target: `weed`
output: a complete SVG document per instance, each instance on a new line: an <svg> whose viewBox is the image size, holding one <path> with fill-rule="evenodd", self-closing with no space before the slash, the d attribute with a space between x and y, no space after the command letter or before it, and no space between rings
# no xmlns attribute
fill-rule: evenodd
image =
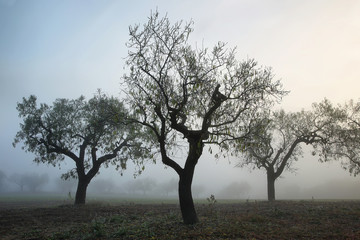
<svg viewBox="0 0 360 240"><path fill-rule="evenodd" d="M112 236L116 238L122 237L126 235L127 233L127 232L126 228L122 227L120 227Z"/></svg>
<svg viewBox="0 0 360 240"><path fill-rule="evenodd" d="M253 214L247 217L247 221L251 222L252 223L259 224L263 223L267 221L265 217L261 215L255 214Z"/></svg>
<svg viewBox="0 0 360 240"><path fill-rule="evenodd" d="M216 205L214 204L218 201L215 199L215 197L212 193L211 196L208 198L207 199L208 202L210 206Z"/></svg>
<svg viewBox="0 0 360 240"><path fill-rule="evenodd" d="M275 217L279 217L279 218L288 216L289 214L275 206L273 210L273 214Z"/></svg>
<svg viewBox="0 0 360 240"><path fill-rule="evenodd" d="M91 231L93 235L93 236L97 237L101 237L105 236L105 225L106 219L104 218L100 218L92 221L91 227Z"/></svg>
<svg viewBox="0 0 360 240"><path fill-rule="evenodd" d="M109 220L110 223L114 223L118 224L121 223L126 222L127 218L126 216L122 215L114 215L116 216L112 216Z"/></svg>
<svg viewBox="0 0 360 240"><path fill-rule="evenodd" d="M128 239L260 239L276 239L280 236L285 239L359 239L360 233L358 226L360 215L360 202L332 202L306 201L276 202L272 204L260 201L246 202L239 204L225 204L217 202L214 196L210 196L207 201L205 197L201 205L196 205L201 222L193 226L188 226L181 223L181 215L176 205L163 206L155 205L139 205L135 207L127 205L122 205L114 207L104 206L94 206L89 208L65 207L42 209L18 209L1 211L0 226L0 238L9 239L69 240ZM33 224L23 225L25 221Z"/></svg>
<svg viewBox="0 0 360 240"><path fill-rule="evenodd" d="M170 214L165 215L166 221L167 222L175 222L179 220L178 214L177 214L173 212L168 213Z"/></svg>
<svg viewBox="0 0 360 240"><path fill-rule="evenodd" d="M151 225L149 221L145 221L141 226L140 230L142 231L143 235L143 236L148 238L153 237L155 236L155 232L153 227Z"/></svg>

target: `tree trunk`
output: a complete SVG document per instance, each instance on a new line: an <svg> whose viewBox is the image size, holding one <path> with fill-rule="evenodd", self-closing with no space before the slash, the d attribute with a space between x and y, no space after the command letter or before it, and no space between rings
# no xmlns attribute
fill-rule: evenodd
<svg viewBox="0 0 360 240"><path fill-rule="evenodd" d="M267 189L268 197L268 201L274 201L275 199L275 179L276 181L275 175L273 170L268 169L267 172Z"/></svg>
<svg viewBox="0 0 360 240"><path fill-rule="evenodd" d="M183 220L185 224L194 224L198 222L198 219L193 200L192 195L191 187L194 173L195 167L202 153L203 143L197 138L189 138L189 154L186 161L184 168L179 174L180 179L179 182L179 199L182 216Z"/></svg>
<svg viewBox="0 0 360 240"><path fill-rule="evenodd" d="M86 198L86 193L89 182L86 178L79 178L78 180L78 184L75 197L75 205L80 205L85 204Z"/></svg>
<svg viewBox="0 0 360 240"><path fill-rule="evenodd" d="M182 216L183 220L185 224L194 224L198 222L198 219L193 200L192 196L191 187L194 170L190 171L185 171L185 169L184 168L184 173L180 176L179 185L179 199Z"/></svg>

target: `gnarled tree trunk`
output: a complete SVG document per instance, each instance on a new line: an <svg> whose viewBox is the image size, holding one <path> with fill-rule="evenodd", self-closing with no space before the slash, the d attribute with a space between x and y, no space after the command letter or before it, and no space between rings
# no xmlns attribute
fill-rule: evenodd
<svg viewBox="0 0 360 240"><path fill-rule="evenodd" d="M194 224L198 222L198 219L193 200L192 195L191 188L194 171L194 168L191 169L184 169L184 170L181 176L180 174L179 187L178 191L179 193L179 199L182 216L183 220L185 224Z"/></svg>
<svg viewBox="0 0 360 240"><path fill-rule="evenodd" d="M87 189L89 182L87 179L88 178L79 178L78 180L78 184L75 197L75 203L73 204L78 205L85 204L86 199L86 195Z"/></svg>
<svg viewBox="0 0 360 240"><path fill-rule="evenodd" d="M267 169L267 187L268 201L274 201L275 199L275 183L276 177L274 173L274 170L270 169Z"/></svg>
<svg viewBox="0 0 360 240"><path fill-rule="evenodd" d="M193 201L191 187L194 174L195 167L201 155L203 148L203 144L199 138L189 138L189 154L186 161L184 168L179 174L180 179L179 182L179 199L182 216L183 220L185 224L194 224L199 221L197 215Z"/></svg>

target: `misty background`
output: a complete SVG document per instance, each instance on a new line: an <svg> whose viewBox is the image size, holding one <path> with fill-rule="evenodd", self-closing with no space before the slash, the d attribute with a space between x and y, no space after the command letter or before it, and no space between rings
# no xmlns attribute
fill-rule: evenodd
<svg viewBox="0 0 360 240"><path fill-rule="evenodd" d="M350 99L359 100L360 77L360 2L353 0L283 1L237 0L217 1L213 0L185 1L146 0L122 1L92 1L0 0L0 110L0 170L6 175L0 187L0 194L22 191L18 181L22 175L30 179L43 178L43 183L35 188L23 185L23 192L60 192L66 197L69 191L74 191L76 187L69 182L59 182L61 174L75 167L71 160L66 160L60 168L44 165L38 165L32 162L34 155L23 151L19 143L15 149L11 145L20 123L15 104L31 94L36 95L39 103L51 104L57 98L77 98L83 94L88 100L100 88L105 93L121 97L120 79L124 72L124 59L127 55L128 26L145 23L151 11L157 9L162 14L167 14L172 22L192 19L195 23L191 41L199 46L211 47L218 41L227 42L229 47L237 47L238 59L254 58L261 65L272 67L277 79L281 79L285 89L292 92L282 100L280 107L288 111L297 111L310 108L312 103L328 98L332 103L343 103ZM360 178L350 176L348 172L342 169L339 162L321 163L304 148L305 155L295 165L296 173L285 172L276 183L276 199L325 199L347 199L360 198ZM217 198L266 199L266 171L234 168L240 159L233 158L217 160L205 151L196 168L193 183L194 198L205 198L213 194ZM155 164L147 164L143 173L134 180L135 167L130 163L122 176L112 168L100 168L100 174L89 184L89 193L114 194L120 197L177 197L176 187L167 189L178 181L177 174L159 162Z"/></svg>

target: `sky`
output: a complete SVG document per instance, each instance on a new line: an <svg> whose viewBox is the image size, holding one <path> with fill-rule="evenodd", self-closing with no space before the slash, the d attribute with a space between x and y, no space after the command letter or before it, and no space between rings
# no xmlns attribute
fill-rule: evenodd
<svg viewBox="0 0 360 240"><path fill-rule="evenodd" d="M162 15L167 14L172 22L194 20L194 31L190 39L193 44L202 44L209 48L219 41L226 42L230 48L237 47L237 55L239 59L255 58L260 65L272 67L276 78L281 80L285 89L291 93L282 100L281 107L288 111L298 111L302 109L310 109L312 103L322 101L325 97L337 105L351 99L358 100L360 89L360 1L322 0L225 0L221 1L211 0L135 0L129 1L99 0L52 0L0 0L0 105L2 113L0 120L0 169L8 174L35 171L57 177L68 168L74 168L70 160L60 169L32 163L33 155L22 150L20 144L14 149L11 144L16 133L19 129L19 120L15 104L31 94L38 96L38 101L50 104L57 98L76 98L83 95L89 99L99 87L106 93L119 97L121 91L120 80L124 72L124 59L127 55L126 43L129 38L128 27L135 24L144 24L151 12L157 9ZM211 155L205 154L200 160L196 170L194 184L206 184L209 193L228 183L246 181L252 186L253 192L250 197L265 197L266 181L265 172L234 168L237 159L215 161ZM278 182L277 188L288 189L303 189L316 188L334 180L347 181L360 185L359 177L355 178L340 168L339 162L320 164L312 156L306 156L295 165L298 170L296 174L287 173ZM160 163L148 166L142 177L166 176L167 180L176 176L175 172ZM132 179L132 172L128 170L123 177L111 170L101 170L108 173L120 184Z"/></svg>

